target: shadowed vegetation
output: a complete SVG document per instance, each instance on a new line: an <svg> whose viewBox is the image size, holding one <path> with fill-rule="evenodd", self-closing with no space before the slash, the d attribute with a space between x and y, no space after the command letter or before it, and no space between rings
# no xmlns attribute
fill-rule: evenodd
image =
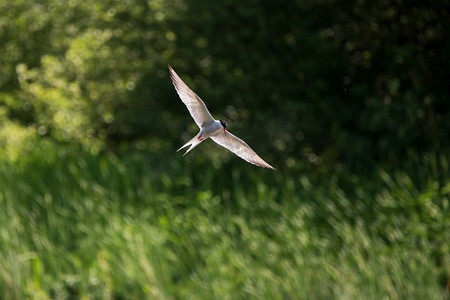
<svg viewBox="0 0 450 300"><path fill-rule="evenodd" d="M224 1L160 0L33 1L13 0L0 3L0 42L2 46L0 86L0 299L77 299L217 299L448 299L450 284L450 175L449 40L449 6L438 1L413 2L403 1ZM174 151L198 130L168 78L168 63L204 99L216 119L227 119L230 131L243 138L262 157L279 171L275 172L254 167L208 141L183 158Z"/></svg>

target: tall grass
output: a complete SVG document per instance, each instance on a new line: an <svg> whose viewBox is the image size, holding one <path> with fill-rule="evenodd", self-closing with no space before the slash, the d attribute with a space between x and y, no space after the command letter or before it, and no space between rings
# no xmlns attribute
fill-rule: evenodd
<svg viewBox="0 0 450 300"><path fill-rule="evenodd" d="M450 278L450 183L448 158L430 155L414 160L399 173L379 169L372 177L363 178L344 172L312 177L307 169L286 169L275 173L240 164L241 169L230 166L237 161L206 167L205 162L153 158L143 154L136 154L120 157L110 154L93 154L71 148L44 144L16 162L5 158L0 160L0 297L6 299L86 298L163 299L185 298L206 299L362 299L441 299L449 296L447 286Z"/></svg>

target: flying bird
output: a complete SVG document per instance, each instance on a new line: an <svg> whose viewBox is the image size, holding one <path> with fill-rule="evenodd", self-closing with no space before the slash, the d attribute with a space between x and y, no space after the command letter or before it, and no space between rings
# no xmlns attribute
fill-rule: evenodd
<svg viewBox="0 0 450 300"><path fill-rule="evenodd" d="M186 147L190 146L183 156L185 155L197 146L203 141L210 138L218 144L226 148L241 158L250 163L264 168L275 169L256 154L244 141L227 131L227 122L223 120L215 120L208 110L205 104L199 96L190 89L169 65L168 67L171 79L176 90L180 98L187 108L195 122L200 129L199 133L180 148L177 152Z"/></svg>

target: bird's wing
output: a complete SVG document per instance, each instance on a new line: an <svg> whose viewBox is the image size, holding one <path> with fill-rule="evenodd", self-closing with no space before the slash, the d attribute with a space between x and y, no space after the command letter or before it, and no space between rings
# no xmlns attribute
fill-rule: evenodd
<svg viewBox="0 0 450 300"><path fill-rule="evenodd" d="M256 154L244 141L227 131L226 133L222 131L211 137L211 139L218 144L226 148L248 162L258 166L271 169L275 169Z"/></svg>
<svg viewBox="0 0 450 300"><path fill-rule="evenodd" d="M176 90L179 96L188 109L192 117L198 126L201 128L208 124L214 122L214 119L208 110L205 104L198 95L195 94L183 81L170 66L168 66L171 79Z"/></svg>

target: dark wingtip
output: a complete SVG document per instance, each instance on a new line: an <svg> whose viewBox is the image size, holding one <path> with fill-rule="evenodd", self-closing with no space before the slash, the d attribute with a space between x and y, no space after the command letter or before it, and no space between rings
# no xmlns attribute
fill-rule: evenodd
<svg viewBox="0 0 450 300"><path fill-rule="evenodd" d="M176 85L175 78L176 80L176 74L172 67L168 64L169 74L170 77L174 85Z"/></svg>
<svg viewBox="0 0 450 300"><path fill-rule="evenodd" d="M279 171L277 169L273 167L269 164L266 164L268 165L263 167L270 169L271 169L275 171Z"/></svg>
<svg viewBox="0 0 450 300"><path fill-rule="evenodd" d="M278 171L277 169L273 167L269 164L266 162L262 160L262 162L260 161L247 161L250 162L252 164L253 164L259 167L270 169L277 171Z"/></svg>

